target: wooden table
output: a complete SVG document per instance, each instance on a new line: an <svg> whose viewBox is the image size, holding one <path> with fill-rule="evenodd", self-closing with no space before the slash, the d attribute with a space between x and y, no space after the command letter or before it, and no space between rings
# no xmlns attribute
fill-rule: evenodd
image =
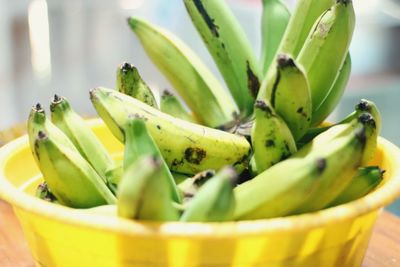
<svg viewBox="0 0 400 267"><path fill-rule="evenodd" d="M400 267L400 218L396 217L388 212L383 212L379 218L372 237L363 265L363 267ZM14 215L10 206L1 201L0 202L0 267L34 267L33 261L29 253L28 246L24 239L21 229L17 220Z"/></svg>

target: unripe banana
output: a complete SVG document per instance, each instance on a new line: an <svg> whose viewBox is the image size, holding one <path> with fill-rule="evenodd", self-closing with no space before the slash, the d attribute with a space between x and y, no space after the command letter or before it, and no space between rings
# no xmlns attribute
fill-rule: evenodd
<svg viewBox="0 0 400 267"><path fill-rule="evenodd" d="M226 167L219 172L204 184L193 198L188 204L182 215L180 220L186 222L216 222L229 221L233 220L234 211L236 203L233 189L236 184L237 175L233 168L229 167Z"/></svg>
<svg viewBox="0 0 400 267"><path fill-rule="evenodd" d="M124 155L123 166L124 172L135 162L140 158L144 156L151 156L156 158L160 161L161 167L160 175L160 179L164 179L166 180L171 191L172 200L180 204L181 200L180 195L176 186L175 181L167 165L162 157L161 153L159 149L155 143L153 139L149 134L143 121L139 119L133 118L129 120L125 129L125 142Z"/></svg>
<svg viewBox="0 0 400 267"><path fill-rule="evenodd" d="M289 54L296 59L305 42L309 34L312 29L315 22L321 14L331 7L335 2L337 0L298 0L295 7L294 11L290 19L284 35L279 49L278 50L279 53L284 53Z"/></svg>
<svg viewBox="0 0 400 267"><path fill-rule="evenodd" d="M220 83L208 69L197 55L185 44L171 33L136 17L132 17L127 20L131 28L136 34L143 46L149 56L171 83L188 106L195 113L196 117L201 123L211 127L217 127L233 119L233 114L237 113L237 109L231 97L226 91Z"/></svg>
<svg viewBox="0 0 400 267"><path fill-rule="evenodd" d="M320 16L309 35L297 59L298 63L303 66L308 78L311 92L313 112L319 107L329 93L336 79L346 57L353 34L355 23L355 16L353 6L351 0L337 0L333 6Z"/></svg>
<svg viewBox="0 0 400 267"><path fill-rule="evenodd" d="M250 152L250 145L245 138L218 130L205 127L185 121L174 118L142 103L142 102L113 90L102 88L96 88L91 91L91 100L98 113L113 133L120 141L124 142L124 132L130 116L134 116L143 120L146 124L147 128L160 150L171 171L187 174L194 174L209 169L213 169L218 170L224 166L229 165L233 165L239 171L243 170L247 165Z"/></svg>
<svg viewBox="0 0 400 267"><path fill-rule="evenodd" d="M352 178L350 183L327 207L331 207L347 203L360 198L366 195L375 189L381 182L383 178L384 171L379 168L380 167L374 166L364 167L359 169L356 175Z"/></svg>
<svg viewBox="0 0 400 267"><path fill-rule="evenodd" d="M299 140L307 131L311 123L312 105L311 95L307 78L304 72L300 69L295 61L287 55L281 54L277 58L276 68L271 70L267 77L263 82L258 97L261 100L268 100L276 111L284 120L290 129L295 140Z"/></svg>
<svg viewBox="0 0 400 267"><path fill-rule="evenodd" d="M131 64L126 62L118 67L117 72L116 86L119 92L126 94L139 100L153 107L158 108L157 103L153 94L149 87L142 78L139 73L137 68Z"/></svg>
<svg viewBox="0 0 400 267"><path fill-rule="evenodd" d="M52 122L69 138L81 154L91 165L97 172L103 180L107 183L106 172L109 169L113 168L115 164L113 160L104 146L97 137L86 122L72 109L67 99L55 95L50 106Z"/></svg>
<svg viewBox="0 0 400 267"><path fill-rule="evenodd" d="M263 5L261 25L262 43L261 61L261 65L263 69L263 74L265 75L274 59L278 48L281 42L282 38L284 34L290 18L290 12L287 7L285 3L280 0L262 0Z"/></svg>
<svg viewBox="0 0 400 267"><path fill-rule="evenodd" d="M244 116L250 115L253 108L253 104L258 92L262 76L255 55L244 31L227 4L225 0L184 0L184 3L193 23L203 40L213 58L229 89L240 111Z"/></svg>
<svg viewBox="0 0 400 267"><path fill-rule="evenodd" d="M164 113L168 114L174 117L194 123L197 123L196 119L185 109L177 97L175 96L170 92L166 90L162 94L160 102L160 110Z"/></svg>
<svg viewBox="0 0 400 267"><path fill-rule="evenodd" d="M52 192L60 202L62 204L70 207L79 208L89 208L101 205L115 203L115 197L105 184L102 179L90 165L81 155L77 149L72 149L69 147L59 143L57 138L53 138L53 132L39 131L34 143L33 151L37 156L38 162L38 166L42 173L44 178Z"/></svg>
<svg viewBox="0 0 400 267"><path fill-rule="evenodd" d="M331 113L335 108L339 102L342 97L350 77L351 71L351 58L348 52L347 56L338 76L328 94L319 107L316 108L312 115L312 120L311 125L317 126L324 121Z"/></svg>
<svg viewBox="0 0 400 267"><path fill-rule="evenodd" d="M168 183L163 174L162 165L161 161L150 156L146 156L141 158L140 158L129 166L125 172L118 188L118 198L117 207L119 216L130 219L135 219L153 221L175 221L179 219L179 214L172 204L171 193Z"/></svg>
<svg viewBox="0 0 400 267"><path fill-rule="evenodd" d="M286 123L277 115L272 107L266 102L257 99L255 106L255 121L252 130L251 140L254 153L253 155L255 166L252 166L252 170L260 173L277 163L287 158L291 155L296 152L296 145L292 135Z"/></svg>

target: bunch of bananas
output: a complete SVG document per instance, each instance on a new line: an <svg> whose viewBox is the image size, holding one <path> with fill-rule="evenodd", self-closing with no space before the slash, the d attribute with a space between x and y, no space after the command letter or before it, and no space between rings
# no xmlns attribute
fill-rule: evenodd
<svg viewBox="0 0 400 267"><path fill-rule="evenodd" d="M90 99L98 114L117 139L124 144L123 159L120 163L111 157L88 125L72 108L66 98L55 95L50 105L51 120L47 119L43 108L39 103L32 108L28 121L28 133L34 157L46 181L38 187L37 196L45 200L76 208L93 208L110 205L108 210L124 218L155 221L212 222L269 218L311 212L346 203L366 195L377 187L383 178L384 171L377 166L367 166L375 153L381 122L379 111L373 102L364 99L356 106L355 111L338 123L325 127L319 126L334 109L342 95L350 75L351 61L348 51L355 24L355 16L351 0L299 0L292 14L281 0L263 0L262 37L262 55L258 62L244 32L224 0L182 0L189 14L221 73L229 90L225 89L191 48L171 33L138 17L130 17L127 22L141 42L149 56L174 87L180 98L165 90L158 103L152 91L132 64L124 63L117 68L116 90L99 87L90 91Z"/></svg>

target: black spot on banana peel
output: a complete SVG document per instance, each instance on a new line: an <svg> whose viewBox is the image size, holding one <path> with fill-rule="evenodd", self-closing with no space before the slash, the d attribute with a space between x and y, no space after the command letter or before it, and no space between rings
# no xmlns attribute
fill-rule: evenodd
<svg viewBox="0 0 400 267"><path fill-rule="evenodd" d="M318 173L322 174L326 168L327 163L326 159L322 158L318 158L316 162L317 168Z"/></svg>
<svg viewBox="0 0 400 267"><path fill-rule="evenodd" d="M205 150L198 148L190 148L192 147L185 149L185 154L184 156L185 160L191 163L199 165L204 158L205 158L207 154Z"/></svg>
<svg viewBox="0 0 400 267"><path fill-rule="evenodd" d="M194 3L199 13L200 13L208 27L214 36L218 38L219 37L219 33L218 31L219 27L215 24L214 19L211 18L204 7L202 1L200 0L193 0Z"/></svg>
<svg viewBox="0 0 400 267"><path fill-rule="evenodd" d="M367 100L362 99L356 106L355 109L360 111L364 111L368 112L371 111L371 107Z"/></svg>
<svg viewBox="0 0 400 267"><path fill-rule="evenodd" d="M270 116L272 116L273 113L271 107L269 106L268 105L265 101L261 100L256 100L255 104L255 108L257 108L263 111Z"/></svg>
<svg viewBox="0 0 400 267"><path fill-rule="evenodd" d="M45 132L41 131L39 131L38 134L38 140L43 140L47 138L47 134Z"/></svg>
<svg viewBox="0 0 400 267"><path fill-rule="evenodd" d="M277 64L278 68L283 68L292 67L296 67L296 65L293 59L286 54L279 54L277 60Z"/></svg>
<svg viewBox="0 0 400 267"><path fill-rule="evenodd" d="M367 113L364 113L360 115L358 119L359 121L360 122L365 125L369 125L373 128L375 129L376 128L376 124L375 120L371 114Z"/></svg>
<svg viewBox="0 0 400 267"><path fill-rule="evenodd" d="M281 79L281 73L279 67L277 69L277 73L276 78L274 82L273 87L271 93L271 105L274 107L275 106L276 94L277 89Z"/></svg>
<svg viewBox="0 0 400 267"><path fill-rule="evenodd" d="M341 3L342 4L346 5L353 2L351 1L353 0L336 0L336 3L339 4Z"/></svg>
<svg viewBox="0 0 400 267"><path fill-rule="evenodd" d="M202 172L201 172L197 174L193 177L193 182L197 187L201 187L206 181L216 175L214 170L207 170Z"/></svg>
<svg viewBox="0 0 400 267"><path fill-rule="evenodd" d="M257 97L260 87L260 82L258 78L254 73L255 72L251 69L249 61L246 62L247 66L247 77L248 87L250 91L250 94L255 98Z"/></svg>
<svg viewBox="0 0 400 267"><path fill-rule="evenodd" d="M267 141L266 139L265 146L268 147L274 147L275 145L275 141L272 139L268 139Z"/></svg>

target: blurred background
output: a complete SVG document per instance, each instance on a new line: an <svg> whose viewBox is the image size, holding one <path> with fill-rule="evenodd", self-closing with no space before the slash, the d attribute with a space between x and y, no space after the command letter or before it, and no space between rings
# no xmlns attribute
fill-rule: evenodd
<svg viewBox="0 0 400 267"><path fill-rule="evenodd" d="M140 15L172 31L190 45L222 81L212 60L191 23L181 0L35 0L0 0L0 108L0 131L25 121L32 105L40 101L46 107L54 93L67 97L79 113L92 117L96 113L89 102L88 90L97 86L114 87L116 67L124 61L132 63L138 67L143 77L154 90L162 90L171 87L147 57L144 51L127 25L126 18L131 15ZM363 97L375 101L382 112L383 120L383 136L400 146L400 114L397 110L400 106L400 0L353 0L357 17L357 24L351 48L353 63L352 76L345 95L330 120L336 121L352 111L356 103ZM240 21L258 54L260 50L260 36L261 0L227 0ZM400 215L400 200L388 208ZM288 5L293 7L294 0L287 0Z"/></svg>

